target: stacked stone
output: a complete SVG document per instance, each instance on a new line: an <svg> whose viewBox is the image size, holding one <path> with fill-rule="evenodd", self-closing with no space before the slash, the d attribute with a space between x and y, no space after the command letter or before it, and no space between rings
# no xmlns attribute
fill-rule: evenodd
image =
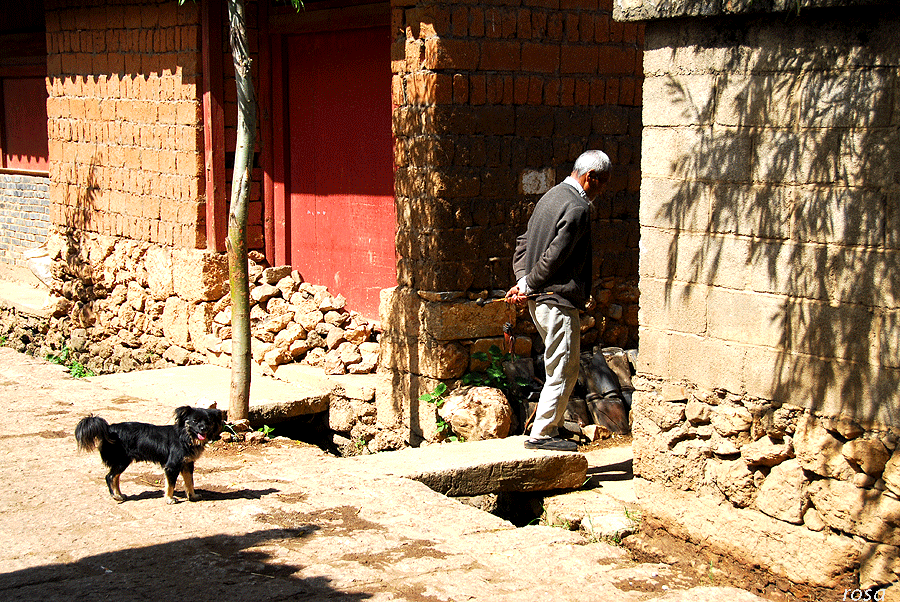
<svg viewBox="0 0 900 602"><path fill-rule="evenodd" d="M323 368L327 375L374 373L379 357L379 343L371 340L375 331L375 325L346 308L346 301L342 295L333 296L325 286L304 282L302 276L289 266L264 268L251 261L250 276L252 285L250 290L251 352L254 360L266 371L273 372L280 365L297 361ZM232 341L230 297L224 297L216 306L216 312L210 328L211 333L204 342L209 362L221 365L230 365Z"/></svg>
<svg viewBox="0 0 900 602"><path fill-rule="evenodd" d="M641 379L633 408L634 474L676 490L690 490L725 501L735 508L754 510L776 520L755 519L757 526L771 525L768 535L775 539L792 532L799 542L808 537L822 545L822 556L845 559L839 563L823 563L822 571L799 572L791 578L826 586L842 571L859 570L862 584L889 583L900 577L900 564L897 560L900 534L900 429L874 425L863 425L847 417L825 417L800 407L727 393L723 390L714 391Z"/></svg>
<svg viewBox="0 0 900 602"><path fill-rule="evenodd" d="M191 249L171 249L131 240L88 233L74 241L56 231L48 244L54 288L47 325L40 334L28 333L21 349L40 356L59 354L66 347L73 358L97 374L202 363L230 366L231 328L231 302L227 277L227 262L224 255ZM307 283L288 266L265 268L250 260L252 345L254 359L269 371L282 364L298 360L321 367L329 374L374 373L379 357L379 343L373 340L377 326L347 309L344 297L331 295L324 286Z"/></svg>

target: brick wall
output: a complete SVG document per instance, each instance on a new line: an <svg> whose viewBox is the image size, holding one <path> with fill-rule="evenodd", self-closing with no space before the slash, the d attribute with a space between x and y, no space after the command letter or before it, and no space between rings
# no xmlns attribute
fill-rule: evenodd
<svg viewBox="0 0 900 602"><path fill-rule="evenodd" d="M49 228L49 178L40 176L24 175L0 174L0 263L12 266L25 266L25 260L22 255L23 251L40 246L46 241Z"/></svg>
<svg viewBox="0 0 900 602"><path fill-rule="evenodd" d="M900 516L900 362L896 342L900 337L900 242L898 227L900 136L896 32L900 23L893 3L807 0L798 14L771 13L736 2L723 9L704 2L709 19L692 19L682 11L699 7L620 0L619 16L646 19L641 210L639 389L633 398L634 473L654 483L646 505L668 528L797 581L833 588L846 580L865 587L900 579L895 516ZM685 503L676 490L714 499L715 513L703 513L704 503ZM808 547L818 551L814 562L804 559Z"/></svg>
<svg viewBox="0 0 900 602"><path fill-rule="evenodd" d="M532 0L475 5L459 2L393 0L391 29L397 36L392 47L397 223L398 289L383 299L382 320L387 329L383 339L384 362L395 371L395 390L412 402L406 417L413 441L432 430L434 409L415 402L420 393L433 388L436 380L452 380L470 369L471 352L502 341L501 327L509 317L502 303L477 308L470 298L477 293L504 291L512 285L511 258L517 236L525 230L530 213L541 194L570 174L575 158L590 147L605 150L613 162L612 179L593 216L593 246L596 253L592 292L599 301L596 311L584 319L583 344L635 345L637 336L637 279L642 25L613 22L611 0ZM518 322L518 333L526 338L535 331L524 314Z"/></svg>
<svg viewBox="0 0 900 602"><path fill-rule="evenodd" d="M393 3L394 31L402 32L393 47L395 123L398 205L405 205L398 228L399 282L426 291L508 288L511 276L510 260L516 236L523 231L533 204L544 190L567 175L575 158L588 147L606 150L614 163L613 180L602 200L595 222L595 246L600 252L597 280L601 276L633 276L636 272L642 27L611 20L611 2L555 0L483 6L439 2ZM532 190L526 182L541 175L547 184Z"/></svg>
<svg viewBox="0 0 900 602"><path fill-rule="evenodd" d="M63 226L75 226L86 231L181 247L205 247L205 214L202 177L203 162L199 96L199 54L200 42L199 5L194 3L121 1L94 7L64 0L48 0L46 7L49 97L48 104L51 222Z"/></svg>

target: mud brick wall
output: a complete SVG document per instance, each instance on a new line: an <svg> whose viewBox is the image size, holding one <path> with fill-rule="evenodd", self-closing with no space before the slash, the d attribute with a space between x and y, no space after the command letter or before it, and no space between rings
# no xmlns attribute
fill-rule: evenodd
<svg viewBox="0 0 900 602"><path fill-rule="evenodd" d="M49 179L43 176L0 174L0 263L12 266L26 266L26 261L22 255L23 251L40 246L46 241L49 228Z"/></svg>
<svg viewBox="0 0 900 602"><path fill-rule="evenodd" d="M90 232L188 248L205 247L205 209L202 185L203 158L199 95L200 42L199 3L120 1L94 6L67 0L47 0L46 7L48 88L48 113L51 222Z"/></svg>
<svg viewBox="0 0 900 602"><path fill-rule="evenodd" d="M900 580L897 528L900 523L900 358L895 341L900 340L900 180L897 168L900 152L896 33L900 20L892 3L810 0L789 14L766 9L783 3L697 3L691 7L707 17L693 20L681 4L619 0L616 18L636 18L646 24L641 201L640 316L639 372L647 379L634 398L635 473L657 484L729 501L731 506L755 512L754 561L795 579L829 587L848 577L865 587ZM689 513L671 520L687 533L717 532L724 547L742 536L725 528L724 515L703 517ZM817 563L802 562L805 537L823 550Z"/></svg>
<svg viewBox="0 0 900 602"><path fill-rule="evenodd" d="M467 370L473 345L485 345L485 338L498 337L507 316L497 305L478 308L465 306L473 294L506 290L512 283L511 258L517 236L525 230L531 210L542 194L569 174L576 156L588 148L604 149L613 161L613 177L606 193L596 203L593 231L596 256L593 292L600 302L595 315L587 316L586 346L604 342L625 346L637 340L637 269L642 25L614 22L610 0L532 0L475 5L453 2L396 0L392 1L392 54L397 216L398 289L389 295L381 316L388 329L387 365L397 371L399 388L409 387L410 400L435 385L426 379L456 379ZM422 428L427 428L434 410L422 407ZM417 422L417 410L413 407L411 421ZM522 335L534 333L524 324Z"/></svg>

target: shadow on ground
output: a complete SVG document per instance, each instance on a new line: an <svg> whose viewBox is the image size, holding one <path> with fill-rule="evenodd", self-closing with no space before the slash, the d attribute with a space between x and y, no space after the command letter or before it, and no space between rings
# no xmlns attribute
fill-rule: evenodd
<svg viewBox="0 0 900 602"><path fill-rule="evenodd" d="M268 551L274 545L290 544L290 540L301 540L318 529L311 524L296 528L262 530L240 536L221 535L181 540L139 548L114 551L87 557L77 561L34 567L0 575L0 598L19 601L78 600L108 599L123 602L131 601L193 599L209 600L254 601L293 599L319 599L366 600L371 594L341 592L331 587L329 580L321 577L305 579L294 576L302 567L282 563ZM73 542L73 555L78 555L77 542Z"/></svg>

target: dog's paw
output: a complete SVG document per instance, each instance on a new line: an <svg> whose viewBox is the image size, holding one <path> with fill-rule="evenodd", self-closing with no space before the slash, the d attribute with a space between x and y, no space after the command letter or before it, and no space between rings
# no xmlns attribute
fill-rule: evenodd
<svg viewBox="0 0 900 602"><path fill-rule="evenodd" d="M176 504L177 502L176 498L172 497L166 497L166 504L171 505Z"/></svg>
<svg viewBox="0 0 900 602"><path fill-rule="evenodd" d="M189 501L193 502L198 501L202 499L202 497L199 493L195 493L188 497Z"/></svg>

